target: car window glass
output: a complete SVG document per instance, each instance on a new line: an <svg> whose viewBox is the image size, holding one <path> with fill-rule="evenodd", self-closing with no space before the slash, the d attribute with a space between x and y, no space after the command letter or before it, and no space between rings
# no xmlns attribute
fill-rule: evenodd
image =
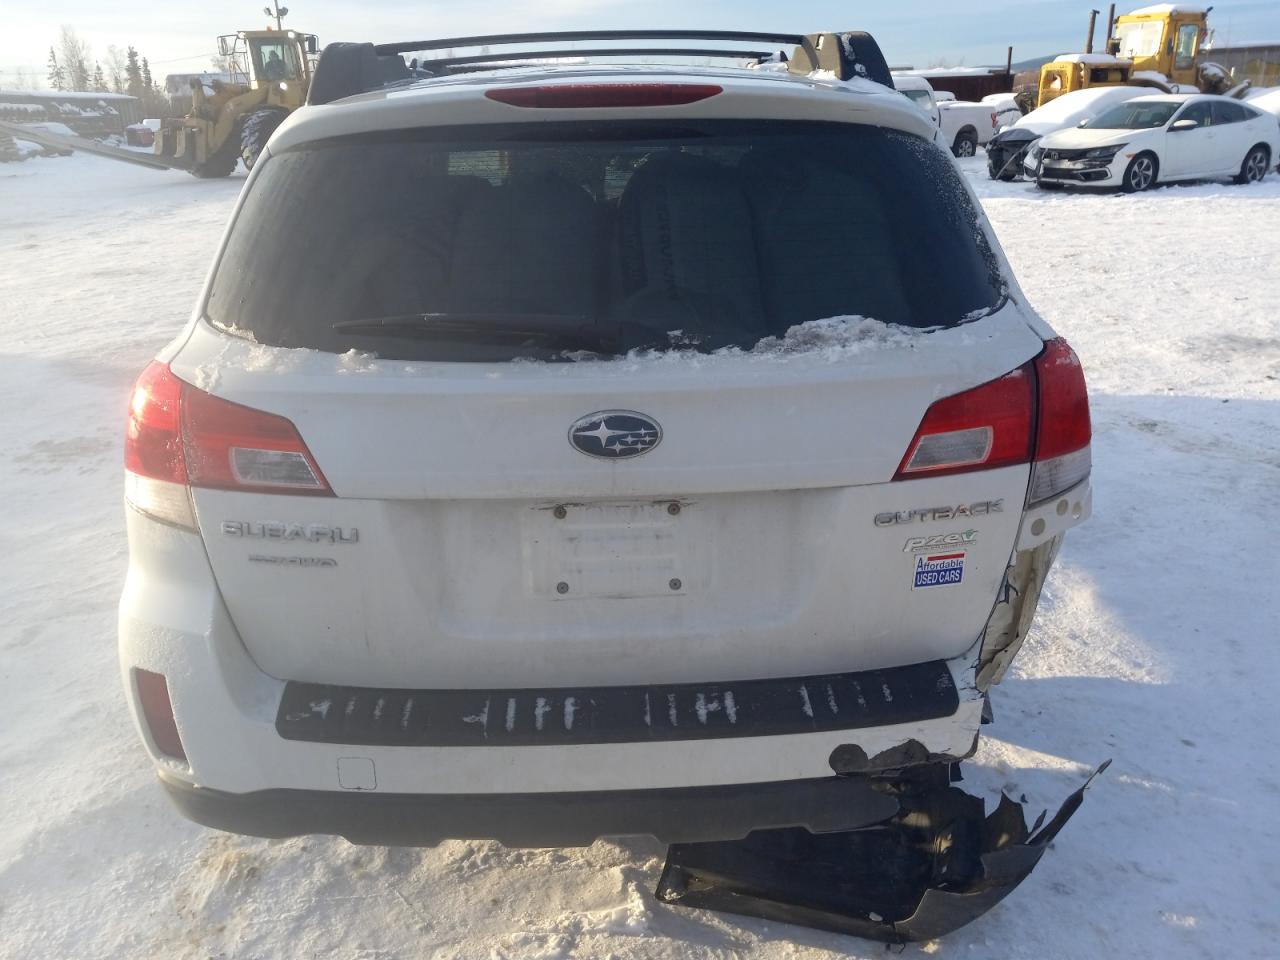
<svg viewBox="0 0 1280 960"><path fill-rule="evenodd" d="M1159 51L1164 25L1160 20L1130 22L1117 25L1115 31L1119 44L1119 56L1130 59L1155 56Z"/></svg>
<svg viewBox="0 0 1280 960"><path fill-rule="evenodd" d="M302 75L295 44L285 41L268 41L257 44L255 50L255 67L259 79L269 82L296 79Z"/></svg>
<svg viewBox="0 0 1280 960"><path fill-rule="evenodd" d="M1216 101L1212 103L1214 124L1225 124L1245 121L1247 117L1244 108L1237 104L1227 101Z"/></svg>
<svg viewBox="0 0 1280 960"><path fill-rule="evenodd" d="M1177 101L1132 101L1117 105L1107 110L1088 124L1090 129L1152 129L1160 127L1166 124L1178 106Z"/></svg>
<svg viewBox="0 0 1280 960"><path fill-rule="evenodd" d="M1174 65L1174 69L1187 69L1193 66L1199 32L1199 26L1193 23L1183 25L1179 28L1176 41Z"/></svg>
<svg viewBox="0 0 1280 960"><path fill-rule="evenodd" d="M927 110L931 107L929 92L924 90L903 90L903 94L923 109Z"/></svg>
<svg viewBox="0 0 1280 960"><path fill-rule="evenodd" d="M444 128L345 138L279 153L256 172L210 289L205 312L218 325L251 332L260 342L341 352L358 347L401 358L489 361L538 356L473 328L448 345L425 337L358 342L333 325L390 317L421 317L573 324L625 349L670 347L672 331L694 349L747 348L805 322L855 315L915 327L950 326L1000 303L1004 289L991 251L950 157L920 137L862 125L781 121L630 121Z"/></svg>
<svg viewBox="0 0 1280 960"><path fill-rule="evenodd" d="M1176 120L1194 120L1203 128L1213 124L1211 103L1204 101L1190 104L1177 116Z"/></svg>

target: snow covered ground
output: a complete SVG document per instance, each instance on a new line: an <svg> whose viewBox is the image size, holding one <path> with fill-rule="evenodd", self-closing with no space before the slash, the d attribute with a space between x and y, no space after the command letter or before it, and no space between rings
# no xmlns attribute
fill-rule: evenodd
<svg viewBox="0 0 1280 960"><path fill-rule="evenodd" d="M1012 675L994 694L996 721L968 774L968 789L1026 795L1032 806L1055 806L1099 760L1116 759L1034 875L996 911L943 943L907 948L905 956L1032 958L1280 956L1280 748L1280 627L1280 176L1253 187L1197 185L1130 197L1041 194L1025 184L989 184L979 159L965 163L1029 297L1083 357L1094 399L1095 517L1070 536L1047 589L1036 628ZM216 834L179 820L157 789L124 707L114 655L115 605L125 568L120 449L126 396L135 374L185 320L241 180L203 181L76 156L0 166L0 428L7 450L0 476L0 957L9 958L581 958L879 958L884 948L847 937L664 907L651 898L664 851L653 842L598 843L588 850L508 851L493 844L453 842L432 850L356 848L333 838L267 842Z"/></svg>

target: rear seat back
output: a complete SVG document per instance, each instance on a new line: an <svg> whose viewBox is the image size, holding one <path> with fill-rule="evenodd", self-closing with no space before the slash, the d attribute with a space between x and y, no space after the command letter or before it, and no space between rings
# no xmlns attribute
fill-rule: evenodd
<svg viewBox="0 0 1280 960"><path fill-rule="evenodd" d="M597 281L600 261L594 200L585 190L556 175L546 174L513 179L502 185L476 193L462 209L456 227L444 309L451 312L521 312L592 317L597 314Z"/></svg>
<svg viewBox="0 0 1280 960"><path fill-rule="evenodd" d="M867 179L843 171L832 159L763 150L745 156L742 167L755 218L755 238L767 315L794 323L854 314L889 322L910 323L911 311L894 245L886 195Z"/></svg>
<svg viewBox="0 0 1280 960"><path fill-rule="evenodd" d="M623 301L617 315L624 321L659 327L667 318L662 312L695 319L703 329L730 328L760 331L765 325L750 206L735 169L686 153L667 153L651 157L631 178L620 199L619 231Z"/></svg>

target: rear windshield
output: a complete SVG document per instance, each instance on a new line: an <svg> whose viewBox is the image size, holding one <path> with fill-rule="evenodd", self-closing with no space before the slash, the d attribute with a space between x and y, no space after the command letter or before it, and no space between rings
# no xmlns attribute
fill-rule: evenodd
<svg viewBox="0 0 1280 960"><path fill-rule="evenodd" d="M342 352L355 349L394 359L476 361L623 353L635 349L746 349L808 321L854 315L915 327L951 326L999 304L1003 285L971 203L948 157L920 137L847 123L701 122L579 123L442 128L317 142L269 157L250 187L213 280L204 311L213 323L267 344Z"/></svg>

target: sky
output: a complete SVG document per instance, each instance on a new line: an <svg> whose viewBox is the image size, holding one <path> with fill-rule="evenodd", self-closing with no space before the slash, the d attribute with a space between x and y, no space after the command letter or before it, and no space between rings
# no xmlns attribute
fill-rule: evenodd
<svg viewBox="0 0 1280 960"><path fill-rule="evenodd" d="M324 0L292 0L287 26L318 34L322 44L337 39L379 41L536 30L645 27L774 30L785 32L862 29L876 36L892 66L976 65L1004 63L1007 45L1014 46L1014 61L1083 49L1090 0L893 0L871 4L854 0L792 0L786 3L751 0L550 0L521 4L491 0L384 0L375 6ZM48 51L62 24L72 25L100 59L108 45L133 46L151 61L153 75L209 69L218 34L266 26L260 3L156 3L65 0L55 5L43 0L0 0L0 88L22 79L43 81ZM1218 41L1280 41L1280 0L1217 0L1209 19ZM1143 0L1117 5L1120 13L1138 6Z"/></svg>

